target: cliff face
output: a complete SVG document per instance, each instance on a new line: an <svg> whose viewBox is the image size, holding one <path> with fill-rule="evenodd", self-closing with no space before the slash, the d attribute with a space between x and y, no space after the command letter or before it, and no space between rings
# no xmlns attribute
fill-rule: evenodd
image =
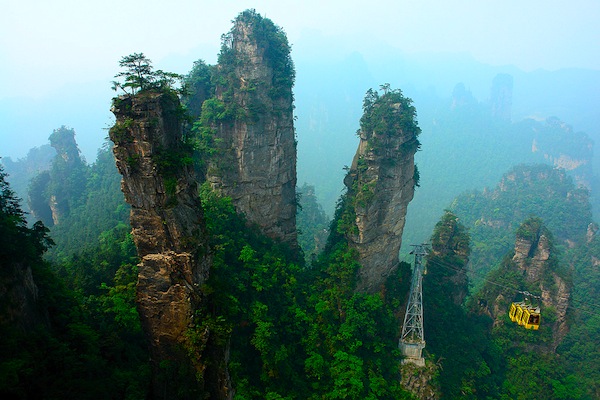
<svg viewBox="0 0 600 400"><path fill-rule="evenodd" d="M216 89L217 104L225 110L224 116L213 118L211 122L218 143L219 155L209 164L207 178L214 189L226 196L230 196L238 211L246 215L249 222L259 225L267 236L282 240L296 247L296 147L293 120L293 103L292 90L294 72L285 35L270 21L251 11L246 11L238 17L232 30L225 38L216 73L222 78Z"/></svg>
<svg viewBox="0 0 600 400"><path fill-rule="evenodd" d="M567 270L559 265L552 242L551 234L539 218L530 218L518 228L513 257L509 260L503 263L497 275L491 279L502 282L505 288L517 288L522 291L527 291L540 298L528 298L529 303L540 306L542 318L539 334L547 335L548 339L543 347L544 351L554 352L568 331L567 314L572 285L569 280ZM480 294L485 301L485 312L493 318L495 326L503 324L511 301L522 301L526 295L516 293L512 290L503 290L497 285L487 283ZM503 277L509 277L508 281L502 281ZM515 325L514 329L524 329Z"/></svg>
<svg viewBox="0 0 600 400"><path fill-rule="evenodd" d="M556 313L556 319L552 325L552 339L551 350L554 351L567 333L568 329L566 316L570 298L571 286L564 277L556 271L551 240L547 231L540 223L530 222L521 226L528 227L527 235L518 235L515 245L515 253L512 260L524 277L525 282L535 288L537 293L541 293L541 302L544 309L553 308Z"/></svg>
<svg viewBox="0 0 600 400"><path fill-rule="evenodd" d="M440 373L440 367L433 363L429 363L424 367L419 367L411 363L401 364L401 385L418 399L423 400L434 400L442 398L441 390L438 383L436 382L436 378Z"/></svg>
<svg viewBox="0 0 600 400"><path fill-rule="evenodd" d="M116 124L110 131L110 138L115 143L114 150L117 166L123 177L122 189L127 202L132 206L130 218L133 236L140 258L137 297L138 308L144 329L149 339L155 371L154 391L167 390L177 391L175 382L157 378L160 372L160 363L170 361L189 366L200 377L204 371L206 359L188 359L183 350L189 343L185 333L191 325L194 312L203 300L199 289L209 276L210 259L197 187L191 168L181 163L184 154L181 145L181 124L178 109L179 101L174 94L162 92L142 92L115 99L112 110L116 117ZM208 340L209 333L205 331L204 343ZM223 383L212 382L215 386Z"/></svg>
<svg viewBox="0 0 600 400"><path fill-rule="evenodd" d="M397 268L399 261L398 256L407 207L414 195L415 177L414 155L419 145L417 137L420 131L414 120L415 110L408 99L404 98L399 90L387 92L381 97L373 91L369 91L364 105L365 113L361 119L361 127L359 131L360 143L349 172L344 181L348 189L347 195L353 216L352 227L346 230L346 236L351 247L358 250L360 267L357 291L374 292L380 290L386 279Z"/></svg>

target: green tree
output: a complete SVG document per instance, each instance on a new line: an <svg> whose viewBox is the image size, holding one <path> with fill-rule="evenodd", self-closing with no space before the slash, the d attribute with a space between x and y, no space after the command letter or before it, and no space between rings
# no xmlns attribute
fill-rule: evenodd
<svg viewBox="0 0 600 400"><path fill-rule="evenodd" d="M205 100L211 97L214 88L211 82L212 76L214 72L214 67L208 65L202 60L195 61L192 69L184 78L184 83L186 90L186 94L183 98L183 103L194 120L199 118L202 110L202 106Z"/></svg>
<svg viewBox="0 0 600 400"><path fill-rule="evenodd" d="M181 83L183 76L175 73L167 72L160 70L155 71L150 60L142 53L134 53L124 57L119 61L119 66L125 70L117 73L114 78L122 78L124 81L113 81L112 89L116 91L120 89L127 94L134 94L140 91L148 90L152 89L157 90L176 90L176 85ZM179 88L179 93L183 90Z"/></svg>

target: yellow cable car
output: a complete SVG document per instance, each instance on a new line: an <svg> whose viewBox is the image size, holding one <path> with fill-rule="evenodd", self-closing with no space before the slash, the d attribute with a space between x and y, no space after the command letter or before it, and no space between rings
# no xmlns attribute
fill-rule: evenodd
<svg viewBox="0 0 600 400"><path fill-rule="evenodd" d="M519 303L516 304L515 322L517 322L517 324L522 325L522 318L524 311L525 307L526 309L526 304L523 302Z"/></svg>
<svg viewBox="0 0 600 400"><path fill-rule="evenodd" d="M529 306L524 309L520 324L524 326L527 330L528 329L538 330L539 328L541 318L540 311L539 307L535 307Z"/></svg>
<svg viewBox="0 0 600 400"><path fill-rule="evenodd" d="M519 307L525 303L517 303L513 302L510 307L509 314L509 316L512 322L517 322L517 313L518 307Z"/></svg>
<svg viewBox="0 0 600 400"><path fill-rule="evenodd" d="M529 305L525 302L514 302L510 305L509 316L512 322L515 322L519 325L523 326L527 329L531 329L538 330L539 328L541 317L540 308Z"/></svg>

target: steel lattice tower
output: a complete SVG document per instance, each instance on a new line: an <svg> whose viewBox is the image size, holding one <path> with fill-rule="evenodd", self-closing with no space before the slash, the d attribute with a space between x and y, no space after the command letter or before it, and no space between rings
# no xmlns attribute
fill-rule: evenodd
<svg viewBox="0 0 600 400"><path fill-rule="evenodd" d="M415 264L412 278L409 298L403 325L402 334L399 342L399 346L402 352L405 357L403 363L411 362L420 366L424 366L425 362L422 356L422 351L425 346L423 322L422 282L423 274L422 258L427 254L426 244L416 245L411 253L415 255Z"/></svg>

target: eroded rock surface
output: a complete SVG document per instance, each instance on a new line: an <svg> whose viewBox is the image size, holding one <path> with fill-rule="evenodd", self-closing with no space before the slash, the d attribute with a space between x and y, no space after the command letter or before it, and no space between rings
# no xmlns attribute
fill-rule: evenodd
<svg viewBox="0 0 600 400"><path fill-rule="evenodd" d="M546 331L551 330L547 344L539 347L540 351L554 352L568 331L567 316L567 311L571 294L571 286L568 267L560 265L559 257L555 253L551 234L539 218L530 218L521 225L517 231L514 252L511 259L506 259L500 267L500 276L512 277L510 281L506 281L503 285L499 285L495 282L487 282L479 293L485 301L481 311L494 319L494 326L498 326L503 324L511 302L525 300L535 306L540 306L542 319L540 330Z"/></svg>
<svg viewBox="0 0 600 400"><path fill-rule="evenodd" d="M216 89L216 97L228 116L213 121L219 152L208 168L207 178L214 189L226 196L230 196L237 210L245 215L249 222L257 224L266 235L296 246L296 147L293 120L293 106L292 87L294 79L294 71L285 35L269 20L247 10L237 18L231 31L226 37L219 60L218 73L223 79Z"/></svg>
<svg viewBox="0 0 600 400"><path fill-rule="evenodd" d="M360 143L349 172L344 181L348 189L347 195L351 202L350 206L354 214L354 226L346 230L346 236L351 247L358 250L360 267L357 291L375 292L381 289L387 278L398 267L400 250L407 206L414 196L415 178L414 155L419 145L417 137L420 131L414 120L415 110L408 99L404 98L400 91L390 91L380 97L374 92L370 91L365 100L365 113L361 120Z"/></svg>
<svg viewBox="0 0 600 400"><path fill-rule="evenodd" d="M200 286L209 278L210 258L196 181L191 168L181 161L185 154L181 142L181 130L180 115L178 111L179 101L173 93L146 91L135 95L126 96L115 99L112 110L116 117L116 124L110 131L110 138L115 143L114 150L117 166L123 177L122 190L131 208L132 233L140 259L137 292L137 302L143 327L149 339L155 377L153 392L174 384L157 379L162 363L169 361L188 366L199 375L204 374L206 360L188 358L184 350L188 344L187 332L192 324L194 313L202 300ZM208 331L204 340L208 341Z"/></svg>
<svg viewBox="0 0 600 400"><path fill-rule="evenodd" d="M540 222L533 220L525 223L521 227L528 227L526 235L517 235L515 246L515 253L512 259L518 269L524 276L525 282L539 289L543 309L553 309L556 313L556 319L552 326L552 339L551 350L554 352L568 331L567 318L567 310L569 303L571 288L564 276L557 272L557 265L552 254L553 250L551 240L547 231Z"/></svg>

